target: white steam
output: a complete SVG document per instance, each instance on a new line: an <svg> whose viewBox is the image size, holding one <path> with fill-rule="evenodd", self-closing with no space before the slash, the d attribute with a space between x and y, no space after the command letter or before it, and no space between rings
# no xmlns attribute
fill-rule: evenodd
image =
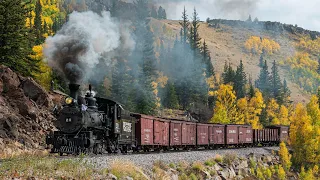
<svg viewBox="0 0 320 180"><path fill-rule="evenodd" d="M69 21L52 37L48 37L45 43L44 54L49 65L53 68L58 70L72 83L80 83L81 81L90 79L94 72L98 64L103 63L107 65L110 64L112 59L121 51L132 51L135 45L130 33L128 24L117 21L111 17L109 12L102 12L102 16L89 11L87 12L73 12L69 17Z"/></svg>

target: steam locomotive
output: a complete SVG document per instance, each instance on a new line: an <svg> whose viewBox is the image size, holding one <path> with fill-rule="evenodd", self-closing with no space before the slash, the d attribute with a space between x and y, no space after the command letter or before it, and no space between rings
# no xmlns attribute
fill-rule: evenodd
<svg viewBox="0 0 320 180"><path fill-rule="evenodd" d="M137 151L189 149L227 147L248 147L261 145L264 146L277 145L282 141L287 142L289 135L289 127L285 126L270 126L263 129L254 129L249 125L229 124L225 125L219 124L210 124L159 117L148 116L135 113L131 113L123 109L122 105L109 99L94 97L90 86L88 91L84 98L78 95L80 85L76 84L69 84L70 96L65 99L65 104L61 110L55 112L57 119L56 126L58 130L46 136L46 145L51 148L51 153L70 154L80 154L78 153L94 154L127 152L129 150Z"/></svg>
<svg viewBox="0 0 320 180"><path fill-rule="evenodd" d="M99 154L107 152L110 153L115 153L121 151L126 151L135 147L136 144L133 135L134 131L133 128L133 118L130 118L129 112L124 110L120 104L109 99L94 97L92 92L91 85L89 85L89 90L84 98L79 96L78 95L80 85L76 84L69 84L70 96L65 99L65 103L62 109L54 113L57 119L55 124L58 130L46 136L46 144L51 147L51 153L70 154L89 153Z"/></svg>

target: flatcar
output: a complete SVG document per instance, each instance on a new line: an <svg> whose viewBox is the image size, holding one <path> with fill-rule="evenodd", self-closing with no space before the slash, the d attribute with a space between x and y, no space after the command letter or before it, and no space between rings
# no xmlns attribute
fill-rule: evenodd
<svg viewBox="0 0 320 180"><path fill-rule="evenodd" d="M56 110L54 114L57 118L56 126L58 130L46 136L46 145L50 148L52 153L68 154L91 153L97 154L106 153L112 153L134 151L158 151L162 150L166 151L171 150L207 148L209 149L216 148L240 147L267 146L276 145L283 141L288 141L289 135L289 127L285 126L269 126L263 129L252 129L251 125L227 124L228 125L203 123L174 119L150 116L137 113L131 113L123 109L121 104L109 99L94 97L89 85L89 90L84 98L78 96L80 85L74 84L69 84L70 96L65 99L65 103L62 109Z"/></svg>

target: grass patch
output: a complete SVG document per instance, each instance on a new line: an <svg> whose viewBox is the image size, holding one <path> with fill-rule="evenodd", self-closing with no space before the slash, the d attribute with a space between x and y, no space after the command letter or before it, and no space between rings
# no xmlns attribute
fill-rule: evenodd
<svg viewBox="0 0 320 180"><path fill-rule="evenodd" d="M118 160L114 160L110 165L109 172L116 176L118 178L123 178L127 176L134 178L132 179L137 179L141 180L148 179L148 177L143 173L142 169L141 169L131 162L126 162Z"/></svg>
<svg viewBox="0 0 320 180"><path fill-rule="evenodd" d="M197 172L200 172L204 170L205 168L201 162L194 162L192 165L192 169Z"/></svg>
<svg viewBox="0 0 320 180"><path fill-rule="evenodd" d="M210 159L206 160L204 164L207 166L212 167L216 164L216 163L214 159Z"/></svg>
<svg viewBox="0 0 320 180"><path fill-rule="evenodd" d="M103 172L96 169L81 158L77 159L72 159L60 160L56 158L47 156L48 157L34 156L21 156L23 157L13 158L7 159L2 162L0 168L0 179L5 179L15 177L21 177L22 179L32 177L36 177L41 179L52 178L56 178L58 179L63 178L86 179L93 177L97 174L103 174Z"/></svg>
<svg viewBox="0 0 320 180"><path fill-rule="evenodd" d="M237 155L233 153L227 153L223 158L223 163L229 165L227 166L231 166L233 162L237 159Z"/></svg>
<svg viewBox="0 0 320 180"><path fill-rule="evenodd" d="M220 155L216 155L214 159L216 161L214 162L221 163L223 159Z"/></svg>

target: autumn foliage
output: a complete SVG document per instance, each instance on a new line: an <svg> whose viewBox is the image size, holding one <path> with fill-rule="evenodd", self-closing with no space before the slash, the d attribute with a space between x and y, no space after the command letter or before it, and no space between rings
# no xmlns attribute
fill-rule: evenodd
<svg viewBox="0 0 320 180"><path fill-rule="evenodd" d="M273 40L266 38L261 38L257 36L251 36L245 43L244 45L247 52L250 53L256 54L260 54L264 52L270 55L279 51L280 49L280 45L276 42Z"/></svg>

